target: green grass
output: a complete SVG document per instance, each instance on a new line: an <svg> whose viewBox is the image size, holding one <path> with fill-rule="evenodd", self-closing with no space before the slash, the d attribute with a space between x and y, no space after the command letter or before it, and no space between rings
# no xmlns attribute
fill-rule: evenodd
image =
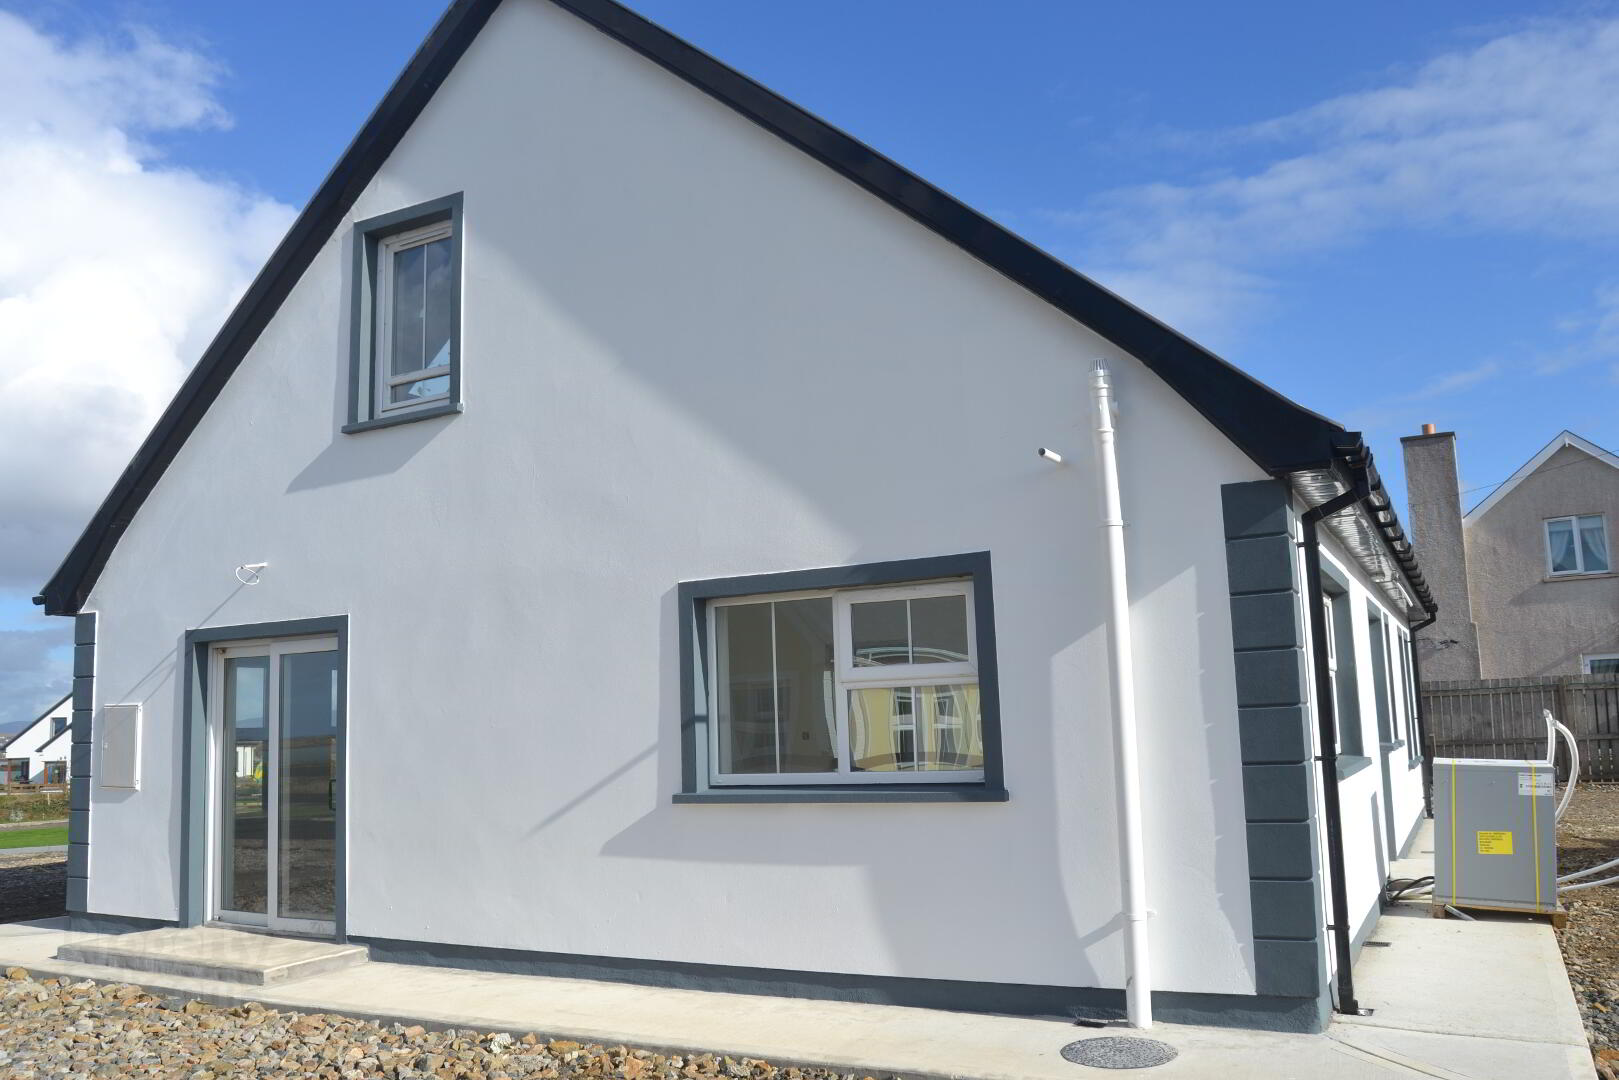
<svg viewBox="0 0 1619 1080"><path fill-rule="evenodd" d="M68 843L68 830L66 825L40 828L6 829L0 831L0 849L38 847L64 845Z"/></svg>

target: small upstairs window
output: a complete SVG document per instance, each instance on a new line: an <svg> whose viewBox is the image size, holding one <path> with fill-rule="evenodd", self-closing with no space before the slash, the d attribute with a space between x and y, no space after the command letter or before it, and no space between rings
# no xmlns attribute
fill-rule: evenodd
<svg viewBox="0 0 1619 1080"><path fill-rule="evenodd" d="M355 227L351 343L350 413L346 433L460 411L461 195L456 195L358 223Z"/></svg>
<svg viewBox="0 0 1619 1080"><path fill-rule="evenodd" d="M1583 658L1584 673L1588 675L1619 675L1619 654L1600 654L1598 655L1588 655Z"/></svg>
<svg viewBox="0 0 1619 1080"><path fill-rule="evenodd" d="M1553 576L1600 573L1610 571L1610 564L1604 517L1600 515L1582 515L1548 519L1545 523L1548 572Z"/></svg>

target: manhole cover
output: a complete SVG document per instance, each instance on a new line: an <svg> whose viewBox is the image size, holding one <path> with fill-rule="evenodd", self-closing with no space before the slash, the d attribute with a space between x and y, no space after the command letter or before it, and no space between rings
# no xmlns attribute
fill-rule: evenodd
<svg viewBox="0 0 1619 1080"><path fill-rule="evenodd" d="M1100 1037L1069 1043L1061 1049L1061 1056L1069 1062L1095 1068L1116 1069L1140 1069L1164 1064L1177 1057L1177 1051L1170 1045L1154 1040L1136 1037Z"/></svg>

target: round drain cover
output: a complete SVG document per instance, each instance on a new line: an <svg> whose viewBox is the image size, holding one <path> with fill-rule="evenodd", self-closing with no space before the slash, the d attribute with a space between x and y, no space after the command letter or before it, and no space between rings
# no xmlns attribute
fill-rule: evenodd
<svg viewBox="0 0 1619 1080"><path fill-rule="evenodd" d="M1069 1062L1095 1068L1114 1069L1140 1069L1166 1064L1177 1056L1177 1051L1170 1044L1139 1037L1100 1037L1069 1043L1061 1049L1061 1056Z"/></svg>

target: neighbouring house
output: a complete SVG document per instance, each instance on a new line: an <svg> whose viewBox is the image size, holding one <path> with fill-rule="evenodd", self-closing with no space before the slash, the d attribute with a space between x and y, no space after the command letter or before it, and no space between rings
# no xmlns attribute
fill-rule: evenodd
<svg viewBox="0 0 1619 1080"><path fill-rule="evenodd" d="M1619 674L1619 575L1613 567L1610 526L1619 519L1619 457L1568 430L1562 432L1464 514L1459 489L1456 434L1426 425L1423 434L1403 438L1412 537L1422 555L1424 573L1440 608L1437 621L1420 636L1422 680L1473 680L1538 676Z"/></svg>
<svg viewBox="0 0 1619 1080"><path fill-rule="evenodd" d="M1109 1012L1143 989L1163 1017L1311 1031L1352 996L1350 958L1377 917L1385 869L1418 825L1423 795L1408 636L1434 606L1362 439L1278 394L872 150L609 0L458 0L426 41L240 302L38 600L77 621L70 908L83 925L247 924L367 942L375 959L1046 1015ZM1124 528L1103 526L1108 446L1115 446ZM1116 445L1099 434L1098 390L1116 395Z"/></svg>
<svg viewBox="0 0 1619 1080"><path fill-rule="evenodd" d="M0 786L11 786L20 784L66 786L68 779L68 761L71 742L70 724L72 708L70 695L57 702L32 722L0 745Z"/></svg>

